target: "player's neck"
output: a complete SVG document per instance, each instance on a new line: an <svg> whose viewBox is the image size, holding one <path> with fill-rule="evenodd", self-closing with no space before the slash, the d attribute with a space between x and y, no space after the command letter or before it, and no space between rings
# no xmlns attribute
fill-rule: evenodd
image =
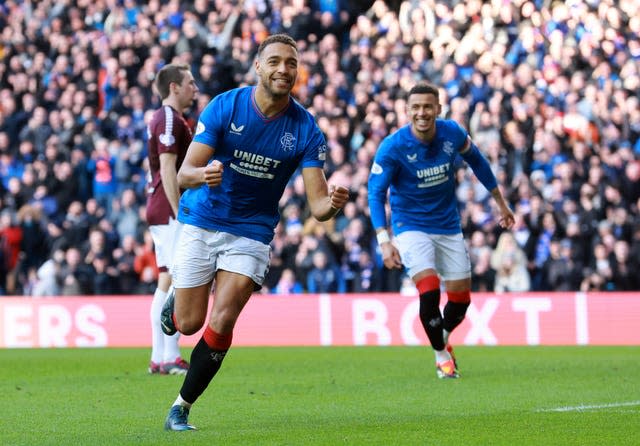
<svg viewBox="0 0 640 446"><path fill-rule="evenodd" d="M290 98L289 95L275 96L259 86L255 90L255 102L258 108L263 115L268 118L278 114L288 106Z"/></svg>
<svg viewBox="0 0 640 446"><path fill-rule="evenodd" d="M416 127L412 125L410 126L412 134L421 141L429 143L430 142L435 138L436 130L435 126L432 127L425 131L420 131L415 128Z"/></svg>
<svg viewBox="0 0 640 446"><path fill-rule="evenodd" d="M168 97L162 101L162 105L165 106L169 106L180 113L183 113L184 110L180 107L180 105L176 99L169 97Z"/></svg>

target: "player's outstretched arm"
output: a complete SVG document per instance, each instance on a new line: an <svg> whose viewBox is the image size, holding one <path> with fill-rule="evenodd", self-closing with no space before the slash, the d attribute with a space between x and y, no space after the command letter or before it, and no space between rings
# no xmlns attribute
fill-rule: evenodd
<svg viewBox="0 0 640 446"><path fill-rule="evenodd" d="M302 169L302 173L306 191L307 198L312 215L319 221L325 221L335 216L346 204L349 198L349 192L347 188L343 186L333 185L329 188L322 168L310 167Z"/></svg>
<svg viewBox="0 0 640 446"><path fill-rule="evenodd" d="M185 158L178 173L178 183L181 188L186 189L195 188L207 183L211 187L218 186L222 180L223 166L219 161L215 160L209 162L214 153L214 149L208 145L196 142L192 142L189 147Z"/></svg>

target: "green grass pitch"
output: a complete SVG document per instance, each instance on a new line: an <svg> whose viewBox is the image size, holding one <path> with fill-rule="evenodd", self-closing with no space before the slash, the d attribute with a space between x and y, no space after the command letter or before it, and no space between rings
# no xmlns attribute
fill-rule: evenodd
<svg viewBox="0 0 640 446"><path fill-rule="evenodd" d="M148 375L146 369L150 349L30 349L0 350L0 445L335 445L581 445L640 445L640 347L460 347L456 348L461 374L460 380L437 380L431 351L425 347L291 347L232 348L216 378L192 409L190 420L200 430L180 433L163 431L163 420L181 385L183 377Z"/></svg>

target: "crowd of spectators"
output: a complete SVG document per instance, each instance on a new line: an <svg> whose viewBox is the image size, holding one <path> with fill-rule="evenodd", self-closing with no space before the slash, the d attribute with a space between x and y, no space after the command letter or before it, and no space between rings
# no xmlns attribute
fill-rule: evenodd
<svg viewBox="0 0 640 446"><path fill-rule="evenodd" d="M295 97L314 114L328 141L327 178L350 187L352 200L336 219L322 224L309 217L300 176L293 178L281 201L282 218L273 241L272 265L263 291L276 293L400 291L411 294L404 272L384 270L368 216L366 184L371 161L381 139L406 122L404 92L419 79L440 85L443 114L465 126L488 158L517 217L517 225L508 235L500 232L486 192L462 162L457 171L457 192L472 261L474 291L640 290L640 240L640 3L636 0L395 1L215 0L4 0L0 6L0 295L151 294L158 274L144 214L146 171L146 122L160 101L151 89L154 75L163 64L174 61L190 63L201 92L197 106L188 114L193 123L210 98L230 88L256 83L252 62L259 43L269 34L286 31L299 43L300 62Z"/></svg>

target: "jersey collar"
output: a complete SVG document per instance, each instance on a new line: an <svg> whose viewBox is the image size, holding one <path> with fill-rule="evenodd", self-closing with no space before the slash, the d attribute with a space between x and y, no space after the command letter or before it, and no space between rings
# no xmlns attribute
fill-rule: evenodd
<svg viewBox="0 0 640 446"><path fill-rule="evenodd" d="M270 122L275 120L284 115L291 106L292 99L290 96L287 106L283 108L280 112L273 116L269 117L265 116L260 109L256 101L255 94L257 87L253 86L251 90L251 102L253 107L255 111L262 120L266 122Z"/></svg>

